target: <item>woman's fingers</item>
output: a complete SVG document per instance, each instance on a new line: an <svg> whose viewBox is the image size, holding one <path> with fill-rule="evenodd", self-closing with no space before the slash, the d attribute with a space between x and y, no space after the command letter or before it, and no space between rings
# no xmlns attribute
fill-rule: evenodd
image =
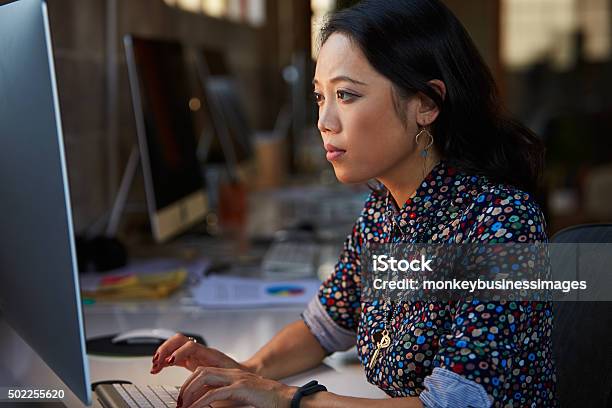
<svg viewBox="0 0 612 408"><path fill-rule="evenodd" d="M229 385L236 381L238 376L242 373L241 370L224 369L209 367L198 367L186 381L185 381L180 390L178 399L184 407L188 406L197 400L201 395L200 390L204 387L221 387Z"/></svg>
<svg viewBox="0 0 612 408"><path fill-rule="evenodd" d="M200 367L199 367L191 373L191 374L184 382L179 391L178 400L180 402L182 402L182 398L185 392L185 390L189 385L196 378L200 375Z"/></svg>
<svg viewBox="0 0 612 408"><path fill-rule="evenodd" d="M238 369L230 369L206 367L199 367L182 387L177 402L179 407L191 407L195 408L206 407L214 402L225 402L230 401L261 408L284 406L288 406L297 388L288 386L273 380L266 379L255 374Z"/></svg>
<svg viewBox="0 0 612 408"><path fill-rule="evenodd" d="M198 360L195 355L199 351L203 351L204 347L192 341L187 340L186 342L175 350L166 358L165 363L170 366L175 365L185 367L191 370L195 369L199 365L205 365L205 361L195 361L193 362L189 360ZM199 364L191 364L193 367L190 366L190 364L195 362ZM202 358L198 359L202 360Z"/></svg>
<svg viewBox="0 0 612 408"><path fill-rule="evenodd" d="M177 334L162 344L158 349L153 359L153 365L151 373L155 374L161 371L165 367L174 365L184 367L192 371L201 366L208 366L230 368L237 368L241 365L218 350L204 346L193 341L181 334Z"/></svg>
<svg viewBox="0 0 612 408"><path fill-rule="evenodd" d="M190 408L209 408L212 402L229 400L241 402L247 402L243 394L245 390L244 388L237 384L232 384L232 385L211 389L207 393L190 405L184 405L181 407Z"/></svg>
<svg viewBox="0 0 612 408"><path fill-rule="evenodd" d="M214 387L208 386L203 386L203 387L197 390L195 394L193 394L193 401L196 401L202 397L208 392L212 389L214 389ZM187 406L188 405L184 405L182 400L183 399L177 401L177 407L183 406ZM181 404L179 404L179 401L180 401Z"/></svg>
<svg viewBox="0 0 612 408"><path fill-rule="evenodd" d="M188 341L188 338L181 334L177 333L162 344L158 348L154 356L152 361L152 365L151 374L155 374L161 371L164 367L168 366L168 357L176 350Z"/></svg>

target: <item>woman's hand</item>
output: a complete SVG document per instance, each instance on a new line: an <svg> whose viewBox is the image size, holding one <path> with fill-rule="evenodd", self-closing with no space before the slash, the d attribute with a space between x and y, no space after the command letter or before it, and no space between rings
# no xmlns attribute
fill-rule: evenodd
<svg viewBox="0 0 612 408"><path fill-rule="evenodd" d="M193 372L198 366L228 368L236 368L245 369L247 368L218 350L206 347L191 340L187 337L178 333L161 344L155 354L152 361L152 365L151 374L157 374L164 368L170 366L181 366Z"/></svg>
<svg viewBox="0 0 612 408"><path fill-rule="evenodd" d="M289 408L293 396L297 389L273 380L267 379L245 370L233 368L197 367L181 388L176 407L193 408L206 408L215 401L230 401L252 406L256 408Z"/></svg>

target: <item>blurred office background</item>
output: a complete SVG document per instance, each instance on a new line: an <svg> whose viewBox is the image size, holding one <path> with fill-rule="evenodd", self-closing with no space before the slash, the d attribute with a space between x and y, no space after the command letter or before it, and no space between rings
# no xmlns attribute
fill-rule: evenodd
<svg viewBox="0 0 612 408"><path fill-rule="evenodd" d="M244 185L251 192L266 192L300 184L334 186L335 180L331 166L325 160L316 127L316 109L311 94L317 28L326 13L354 2L338 0L49 0L49 8L54 45L76 231L82 234L104 218L113 204L129 154L136 141L136 131L122 37L126 34L177 41L189 46L211 48L223 52L236 80L249 122L253 130L254 152ZM551 234L566 226L582 223L612 220L612 105L610 56L612 45L612 0L445 0L467 28L493 72L509 110L534 130L546 143L548 156L543 198ZM145 203L142 178L137 176L130 200ZM288 113L291 120L280 136L271 132L277 126L280 112ZM363 196L363 189L350 189L357 196Z"/></svg>

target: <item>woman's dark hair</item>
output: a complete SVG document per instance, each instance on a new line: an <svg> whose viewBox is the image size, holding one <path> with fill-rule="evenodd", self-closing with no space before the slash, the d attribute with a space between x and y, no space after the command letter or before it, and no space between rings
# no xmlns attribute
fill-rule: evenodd
<svg viewBox="0 0 612 408"><path fill-rule="evenodd" d="M485 175L493 181L510 184L536 194L543 166L544 150L543 144L533 132L506 114L501 104L493 77L466 30L450 10L440 0L363 0L355 6L333 13L323 26L320 35L321 45L334 33L344 33L362 50L370 64L380 73L391 81L396 95L405 98L420 92L432 99L440 109L440 114L431 127L437 149L448 163L467 173ZM444 100L427 82L433 79L442 80L447 87Z"/></svg>

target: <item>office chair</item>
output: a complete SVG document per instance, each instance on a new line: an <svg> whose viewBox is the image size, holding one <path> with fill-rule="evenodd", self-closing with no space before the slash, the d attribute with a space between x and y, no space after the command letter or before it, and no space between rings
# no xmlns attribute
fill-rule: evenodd
<svg viewBox="0 0 612 408"><path fill-rule="evenodd" d="M580 301L567 301L553 303L554 318L552 338L553 344L553 356L556 362L557 382L557 394L561 408L570 407L602 407L612 408L612 302ZM570 227L555 234L549 241L554 244L563 243L612 243L612 224L593 224ZM587 271L576 270L576 275L581 274L580 279L587 279L587 285L591 281Z"/></svg>

